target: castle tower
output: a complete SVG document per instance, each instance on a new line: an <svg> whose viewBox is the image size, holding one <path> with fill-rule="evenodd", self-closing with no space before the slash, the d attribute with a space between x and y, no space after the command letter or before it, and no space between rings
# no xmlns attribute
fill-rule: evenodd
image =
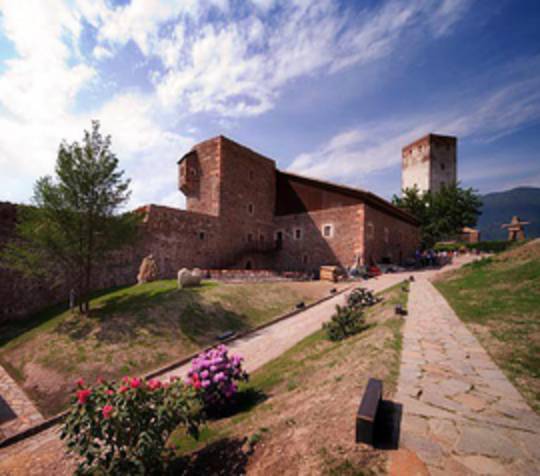
<svg viewBox="0 0 540 476"><path fill-rule="evenodd" d="M439 191L443 185L455 185L457 178L457 137L429 134L402 148L402 191L415 186L422 192L430 191L435 192Z"/></svg>

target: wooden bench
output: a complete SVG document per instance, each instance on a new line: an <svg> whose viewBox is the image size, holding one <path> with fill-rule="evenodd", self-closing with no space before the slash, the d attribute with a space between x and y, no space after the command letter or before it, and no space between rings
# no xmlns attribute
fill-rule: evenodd
<svg viewBox="0 0 540 476"><path fill-rule="evenodd" d="M372 445L374 444L374 437L377 415L382 398L383 388L383 384L381 380L370 378L363 395L358 411L356 419L356 442Z"/></svg>

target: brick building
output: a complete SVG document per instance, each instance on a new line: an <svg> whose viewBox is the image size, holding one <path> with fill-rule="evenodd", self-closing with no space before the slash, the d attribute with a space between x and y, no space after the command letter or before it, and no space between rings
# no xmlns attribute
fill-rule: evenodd
<svg viewBox="0 0 540 476"><path fill-rule="evenodd" d="M455 185L457 177L457 137L429 134L402 148L402 190L409 188L417 187L421 192L425 192L429 190L435 192L439 191L443 185Z"/></svg>
<svg viewBox="0 0 540 476"><path fill-rule="evenodd" d="M418 224L414 218L372 193L277 170L275 162L223 136L219 136L198 144L179 161L179 188L187 197L187 212L208 216L208 226L191 232L198 249L205 250L198 267L234 267L308 271L317 269L323 264L334 264L348 267L358 264L367 264L385 259L398 263L413 254L418 242Z"/></svg>
<svg viewBox="0 0 540 476"><path fill-rule="evenodd" d="M95 290L135 283L139 265L145 256L152 254L157 262L160 278L175 278L179 269L197 267L216 270L249 268L279 271L314 271L322 265L334 264L346 267L380 261L385 258L393 262L399 262L412 255L419 241L419 228L415 219L386 201L369 192L308 178L278 170L274 161L220 135L197 145L178 162L179 188L187 197L187 210L147 204L139 209L144 215L139 241L134 245L119 250L98 268L92 285ZM67 300L71 286L69 282L46 282L26 277L14 271L0 267L0 320L23 318L47 305ZM0 202L0 248L14 236L17 208L15 204Z"/></svg>

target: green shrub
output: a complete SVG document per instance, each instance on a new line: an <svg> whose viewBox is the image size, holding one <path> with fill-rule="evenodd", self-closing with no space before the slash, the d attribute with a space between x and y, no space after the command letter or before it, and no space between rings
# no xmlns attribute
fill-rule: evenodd
<svg viewBox="0 0 540 476"><path fill-rule="evenodd" d="M379 299L374 296L373 293L365 288L360 287L353 290L349 295L347 299L347 305L354 308L371 306L379 302Z"/></svg>
<svg viewBox="0 0 540 476"><path fill-rule="evenodd" d="M78 389L72 400L70 411L65 419L60 438L65 439L69 450L80 457L76 474L125 474L134 475L163 474L173 450L165 447L169 435L181 424L189 434L196 437L201 419L202 404L196 396L195 389L185 386L179 379L163 384L157 380L146 382L142 379L126 377L118 384L101 381L94 386L87 386L81 379L77 383Z"/></svg>
<svg viewBox="0 0 540 476"><path fill-rule="evenodd" d="M336 311L329 322L323 324L323 329L325 329L328 338L333 341L339 341L356 334L362 331L365 325L365 319L361 308L346 307L336 306Z"/></svg>

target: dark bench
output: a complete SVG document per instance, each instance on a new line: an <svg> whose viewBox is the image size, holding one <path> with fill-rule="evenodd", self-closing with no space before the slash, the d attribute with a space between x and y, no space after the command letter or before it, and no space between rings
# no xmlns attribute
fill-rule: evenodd
<svg viewBox="0 0 540 476"><path fill-rule="evenodd" d="M370 378L363 395L358 411L356 419L356 442L372 445L374 444L374 437L377 415L382 398L383 388L383 384L381 380Z"/></svg>

